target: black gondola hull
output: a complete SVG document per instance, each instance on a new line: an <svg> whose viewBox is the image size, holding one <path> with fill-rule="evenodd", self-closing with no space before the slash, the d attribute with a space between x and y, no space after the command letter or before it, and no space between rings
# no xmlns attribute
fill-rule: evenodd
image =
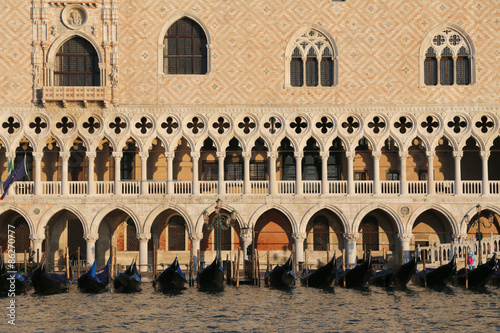
<svg viewBox="0 0 500 333"><path fill-rule="evenodd" d="M302 277L301 278L301 284L304 286L319 288L330 288L333 282L336 277L336 270L335 265L336 261L334 257L330 262L325 265L320 267L316 270Z"/></svg>
<svg viewBox="0 0 500 333"><path fill-rule="evenodd" d="M31 280L36 294L48 295L61 293L65 293L69 291L68 281L63 281L65 282L58 281L51 279L50 275L40 269L36 269L33 273Z"/></svg>
<svg viewBox="0 0 500 333"><path fill-rule="evenodd" d="M121 293L131 293L138 292L142 291L141 281L138 281L130 276L124 274L120 274L115 278L113 282L113 286L115 291Z"/></svg>
<svg viewBox="0 0 500 333"><path fill-rule="evenodd" d="M394 271L390 270L385 272L381 274L374 274L369 280L369 284L382 287L391 288L399 290L403 290L407 288L407 285L416 271L416 266L417 264L415 256L409 262L401 266Z"/></svg>
<svg viewBox="0 0 500 333"><path fill-rule="evenodd" d="M365 288L368 284L368 282L372 274L371 269L372 263L370 254L367 259L362 263L351 269L346 272L340 271L340 274L337 274L337 277L334 284L348 288ZM345 276L345 286L344 283L344 274Z"/></svg>
<svg viewBox="0 0 500 333"><path fill-rule="evenodd" d="M292 256L290 256L286 263L282 266L278 265L270 272L266 272L265 277L265 284L269 287L280 289L288 289L293 287L295 282L295 276L293 272L293 267Z"/></svg>
<svg viewBox="0 0 500 333"><path fill-rule="evenodd" d="M29 282L20 280L8 273L3 273L5 274L0 275L0 297L8 297L13 291L15 295L20 295L26 293L29 289ZM13 289L11 288L12 282L14 282Z"/></svg>
<svg viewBox="0 0 500 333"><path fill-rule="evenodd" d="M451 282L456 272L456 260L454 256L451 261L447 264L441 266L436 269L432 270L421 271L414 275L413 279L413 283L420 286L425 286L425 284L430 288L440 289L445 288L447 284Z"/></svg>
<svg viewBox="0 0 500 333"><path fill-rule="evenodd" d="M95 294L100 293L107 291L107 284L102 283L90 277L85 276L81 276L78 280L78 288L81 292L86 293L91 293Z"/></svg>
<svg viewBox="0 0 500 333"><path fill-rule="evenodd" d="M171 271L164 271L157 277L156 282L156 287L158 291L165 292L173 291L178 290L182 290L186 289L185 286L185 280L178 272L170 270Z"/></svg>
<svg viewBox="0 0 500 333"><path fill-rule="evenodd" d="M466 269L464 268L460 269L457 273L455 277L455 284L466 287L466 281L469 289L473 289L484 288L493 276L496 273L494 269L496 260L496 254L486 263L481 265L475 269L471 270L467 270L467 276L466 273Z"/></svg>
<svg viewBox="0 0 500 333"><path fill-rule="evenodd" d="M199 289L204 290L224 290L224 275L221 265L217 257L212 263L212 264L201 271L198 277L198 281Z"/></svg>

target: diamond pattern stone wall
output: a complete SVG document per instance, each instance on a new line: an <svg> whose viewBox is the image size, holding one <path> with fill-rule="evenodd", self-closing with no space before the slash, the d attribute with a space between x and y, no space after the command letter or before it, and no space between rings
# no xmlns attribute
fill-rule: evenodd
<svg viewBox="0 0 500 333"><path fill-rule="evenodd" d="M498 91L500 79L500 42L498 38L500 27L500 0L349 0L344 2L280 0L220 0L212 1L190 0L169 1L153 0L121 0L113 2L118 9L118 44L120 76L119 85L121 105L161 104L268 104L272 105L303 104L408 104L495 103L499 101ZM419 87L419 65L418 52L424 36L434 27L447 22L458 25L471 37L476 49L477 83L471 86L439 87ZM30 17L31 3L27 1L3 0L0 5L0 40L3 46L0 61L2 76L0 83L0 104L29 104L32 98L31 52L32 48L32 22ZM285 49L292 35L307 25L319 25L332 35L339 51L339 84L332 88L284 88ZM158 33L168 19L180 13L188 13L196 17L207 26L211 39L211 74L204 76L158 76ZM61 4L35 0L36 5L44 4L47 8L49 32L47 47L66 30L60 20ZM90 34L101 46L103 41L102 8L112 4L111 0L103 0L95 7L88 7L89 17L88 25L93 27L95 34ZM89 27L82 27L82 31L89 33Z"/></svg>

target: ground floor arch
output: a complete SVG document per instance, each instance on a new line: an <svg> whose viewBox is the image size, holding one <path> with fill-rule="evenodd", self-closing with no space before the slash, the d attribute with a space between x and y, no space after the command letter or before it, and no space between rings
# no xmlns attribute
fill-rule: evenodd
<svg viewBox="0 0 500 333"><path fill-rule="evenodd" d="M9 250L9 244L15 248L17 261L24 260L24 252L28 256L32 251L33 247L30 238L30 227L25 217L23 217L20 213L13 210L8 210L0 214L0 243L1 251L3 255L7 254ZM11 237L8 237L10 233Z"/></svg>

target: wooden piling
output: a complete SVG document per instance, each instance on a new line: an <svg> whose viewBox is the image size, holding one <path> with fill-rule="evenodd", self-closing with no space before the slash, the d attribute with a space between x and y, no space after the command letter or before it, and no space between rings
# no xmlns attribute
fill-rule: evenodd
<svg viewBox="0 0 500 333"><path fill-rule="evenodd" d="M69 268L70 270L69 259L69 247L66 247L66 276L69 281L70 277L70 273Z"/></svg>
<svg viewBox="0 0 500 333"><path fill-rule="evenodd" d="M467 272L468 266L467 268L468 260L468 250L466 250L465 263L465 275L466 273L465 278L466 278L465 281L466 289L468 289L468 270Z"/></svg>
<svg viewBox="0 0 500 333"><path fill-rule="evenodd" d="M307 248L304 252L304 266L305 264L304 270L307 277L308 271L308 259L307 252L308 254ZM306 279L306 287L308 287L308 279ZM328 251L327 252L328 254Z"/></svg>
<svg viewBox="0 0 500 333"><path fill-rule="evenodd" d="M37 258L37 267L40 263L40 252L38 248L37 249L37 254L36 252ZM0 249L1 251L1 246Z"/></svg>
<svg viewBox="0 0 500 333"><path fill-rule="evenodd" d="M342 261L343 277L343 286L345 289L346 285L346 264L345 253L345 249L342 250L343 263Z"/></svg>
<svg viewBox="0 0 500 333"><path fill-rule="evenodd" d="M80 247L78 247L77 252L77 277L80 277L81 264L80 257Z"/></svg>
<svg viewBox="0 0 500 333"><path fill-rule="evenodd" d="M439 248L439 258L440 266L444 265L443 264L442 251L441 246L440 245Z"/></svg>
<svg viewBox="0 0 500 333"><path fill-rule="evenodd" d="M270 251L268 248L267 253L267 271L270 271Z"/></svg>
<svg viewBox="0 0 500 333"><path fill-rule="evenodd" d="M197 252L197 277L199 276L200 272L200 264L201 266L200 259L200 249L198 249ZM196 280L197 284L197 288L199 288L199 279L197 278Z"/></svg>
<svg viewBox="0 0 500 333"><path fill-rule="evenodd" d="M157 257L158 255L156 245L154 245L153 248L153 282L155 278L156 280L157 272Z"/></svg>
<svg viewBox="0 0 500 333"><path fill-rule="evenodd" d="M236 286L239 287L240 277L239 271L240 269L240 261L241 251L241 247L238 248L238 249L236 265L235 270L236 268L236 274L235 272L236 278Z"/></svg>
<svg viewBox="0 0 500 333"><path fill-rule="evenodd" d="M424 279L424 287L427 288L427 284L426 271L426 252L428 251L424 250L423 263Z"/></svg>
<svg viewBox="0 0 500 333"><path fill-rule="evenodd" d="M260 288L260 263L258 255L258 251L256 250L255 249L256 255L256 259L257 265L256 263L257 269L257 273L258 285Z"/></svg>
<svg viewBox="0 0 500 333"><path fill-rule="evenodd" d="M24 253L24 275L27 276L27 255L25 250Z"/></svg>
<svg viewBox="0 0 500 333"><path fill-rule="evenodd" d="M3 258L3 248L4 247L0 246L0 262Z"/></svg>

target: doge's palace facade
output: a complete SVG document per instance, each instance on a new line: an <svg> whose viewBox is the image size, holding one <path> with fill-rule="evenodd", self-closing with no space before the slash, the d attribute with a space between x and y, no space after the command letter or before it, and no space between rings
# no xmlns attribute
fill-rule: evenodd
<svg viewBox="0 0 500 333"><path fill-rule="evenodd" d="M280 262L294 246L300 263L307 248L309 260L325 261L326 251L345 250L347 262L352 265L368 249L378 257L388 254L403 261L418 246L457 242L474 237L477 229L469 228L466 216L492 220L484 235L499 235L500 205L500 105L499 0L348 0L344 1L138 0L4 0L0 5L0 40L2 44L0 94L0 181L6 181L10 159L17 166L25 157L29 176L13 185L0 205L0 241L6 242L6 224L14 224L18 230L19 252L31 248L45 253L56 268L66 247L73 253L80 247L85 261L104 263L113 245L118 249L118 261L125 264L137 256L144 271L152 264L152 249L159 249L159 261L166 263L177 255L186 264L191 252L209 262L214 256L214 235L204 227L202 213L206 210L213 218L215 199L221 198L225 212L238 211L237 224L223 235L223 257L252 243L260 251L270 250Z"/></svg>

